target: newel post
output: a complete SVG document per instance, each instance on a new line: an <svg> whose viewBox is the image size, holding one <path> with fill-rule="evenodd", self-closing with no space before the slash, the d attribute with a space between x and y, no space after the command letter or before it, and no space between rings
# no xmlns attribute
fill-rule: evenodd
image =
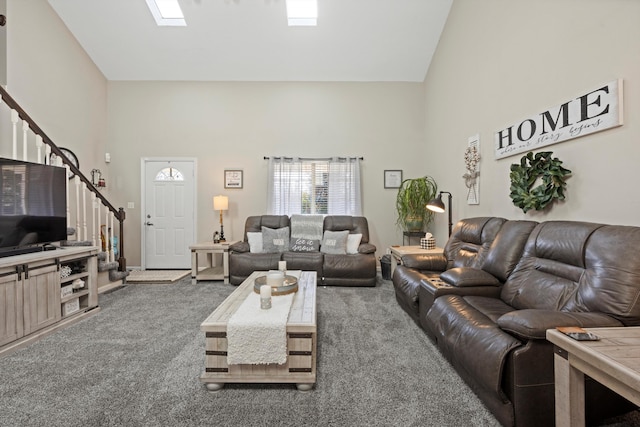
<svg viewBox="0 0 640 427"><path fill-rule="evenodd" d="M119 210L118 220L119 222L119 257L118 261L119 265L119 271L126 271L126 259L124 256L124 221L126 217L125 213L124 208L120 207Z"/></svg>

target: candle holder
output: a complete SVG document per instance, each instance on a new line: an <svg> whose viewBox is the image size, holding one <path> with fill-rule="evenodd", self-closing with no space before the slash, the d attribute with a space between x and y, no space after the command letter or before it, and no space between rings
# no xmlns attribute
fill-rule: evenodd
<svg viewBox="0 0 640 427"><path fill-rule="evenodd" d="M261 309L270 309L272 306L272 302L271 297L266 298L262 298L262 296L260 300L261 305Z"/></svg>

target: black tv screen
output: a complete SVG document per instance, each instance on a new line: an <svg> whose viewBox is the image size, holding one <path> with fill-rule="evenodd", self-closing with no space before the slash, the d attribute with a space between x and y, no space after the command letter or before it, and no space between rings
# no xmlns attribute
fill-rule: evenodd
<svg viewBox="0 0 640 427"><path fill-rule="evenodd" d="M13 249L29 247L36 247L43 244L65 240L67 235L66 216L66 185L67 177L65 168L8 159L0 158L0 257Z"/></svg>

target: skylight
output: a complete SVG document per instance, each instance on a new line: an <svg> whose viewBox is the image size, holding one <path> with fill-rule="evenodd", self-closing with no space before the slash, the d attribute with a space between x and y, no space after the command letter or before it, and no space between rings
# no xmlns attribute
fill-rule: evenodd
<svg viewBox="0 0 640 427"><path fill-rule="evenodd" d="M186 22L178 1L179 0L146 0L148 6L158 26L186 26Z"/></svg>
<svg viewBox="0 0 640 427"><path fill-rule="evenodd" d="M289 26L316 26L317 24L318 11L317 4L317 0L286 0L288 23Z"/></svg>

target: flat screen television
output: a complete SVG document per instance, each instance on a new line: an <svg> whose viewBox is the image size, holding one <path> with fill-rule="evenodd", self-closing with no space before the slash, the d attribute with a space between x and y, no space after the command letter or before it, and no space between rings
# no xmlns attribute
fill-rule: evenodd
<svg viewBox="0 0 640 427"><path fill-rule="evenodd" d="M66 203L66 185L67 177L65 168L3 158L0 158L0 257L42 250L46 244L67 239Z"/></svg>

